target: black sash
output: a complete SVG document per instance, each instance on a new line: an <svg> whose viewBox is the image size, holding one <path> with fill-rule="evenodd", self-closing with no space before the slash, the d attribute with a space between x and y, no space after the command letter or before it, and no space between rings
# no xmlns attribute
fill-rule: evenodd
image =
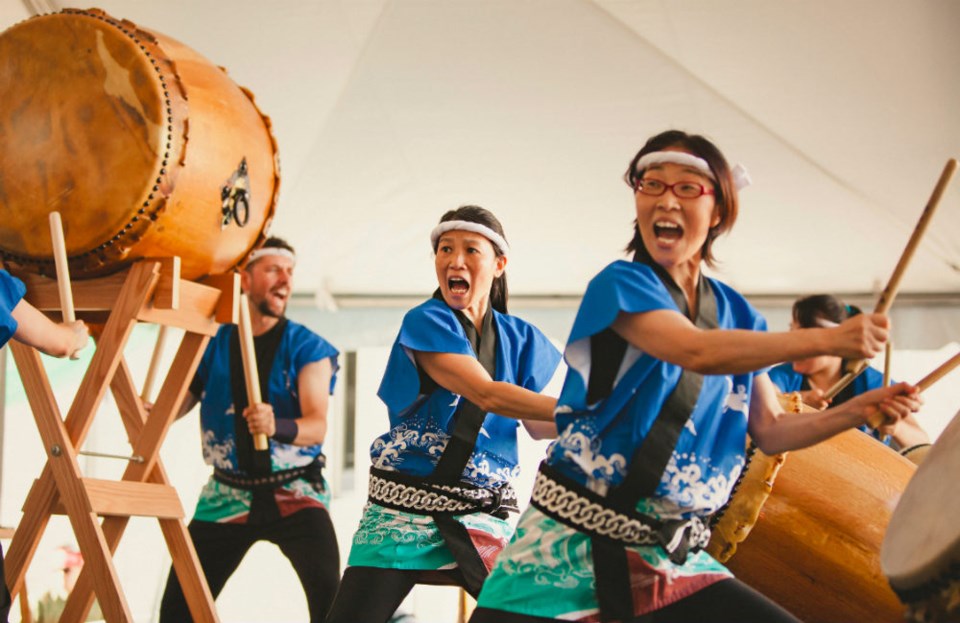
<svg viewBox="0 0 960 623"><path fill-rule="evenodd" d="M235 327L232 331L229 350L231 387L234 406L234 433L239 471L255 476L265 476L273 472L270 449L256 450L245 419L242 414L248 403L242 357L240 349L239 330ZM278 323L263 335L254 337L254 343L261 394L264 400L269 400L269 380L277 350L287 322L287 318L280 318ZM279 518L279 511L276 507L272 490L256 489L253 493L249 521L254 522Z"/></svg>
<svg viewBox="0 0 960 623"><path fill-rule="evenodd" d="M485 412L461 395L459 407L454 415L455 421L451 437L440 458L434 471L425 480L438 485L457 485L474 450L477 438L486 416ZM433 518L444 540L454 556L466 585L466 590L475 597L479 594L480 589L488 574L487 570L464 525L448 514L434 514ZM481 364L491 377L495 379L497 334L493 319L493 310L489 305L482 322L482 335L477 332L472 322L461 311L453 310Z"/></svg>
<svg viewBox="0 0 960 623"><path fill-rule="evenodd" d="M607 497L610 507L632 512L640 499L653 495L686 423L692 414L698 400L703 380L703 375L684 369L673 391L667 399L645 439L633 454L625 479L617 486L611 489ZM602 538L591 538L598 601L602 620L607 621L632 618L634 612L626 552L622 543ZM651 261L646 261L663 283L681 312L701 329L714 329L718 327L717 307L714 292L707 279L700 275L698 286L698 310L690 310L683 292L663 268ZM689 552L685 546L670 554L671 560L681 565ZM604 398L612 389L613 377L609 375L609 359L600 370L606 370L610 385L606 390L594 388ZM611 352L595 352L591 347L591 382L593 375L593 362L605 359ZM626 349L625 341L616 364L617 368ZM643 257L638 254L634 261L645 261ZM612 343L608 335L604 341Z"/></svg>
<svg viewBox="0 0 960 623"><path fill-rule="evenodd" d="M323 469L325 465L325 455L319 454L312 462L306 465L272 472L268 475L260 476L250 476L243 474L231 472L214 467L213 479L221 483L236 488L252 491L265 489L271 492L296 480L303 479L310 483L319 492L324 491Z"/></svg>

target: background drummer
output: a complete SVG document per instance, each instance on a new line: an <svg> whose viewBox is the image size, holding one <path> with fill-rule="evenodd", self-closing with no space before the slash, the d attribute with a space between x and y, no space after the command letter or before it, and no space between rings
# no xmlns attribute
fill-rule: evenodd
<svg viewBox="0 0 960 623"><path fill-rule="evenodd" d="M338 351L315 332L285 317L296 259L293 248L281 238L271 237L252 253L241 276L241 285L249 298L251 322L263 403L247 405L237 326L223 325L205 351L181 413L186 414L199 400L204 460L214 466L214 473L203 488L189 530L200 563L213 596L217 597L252 545L261 539L276 544L293 566L305 592L312 623L322 622L338 588L340 569L338 547L329 513L329 488L322 474L322 446L327 430L327 409L336 378ZM172 623L192 620L175 573L171 570L160 608L160 621ZM254 450L252 437L261 433L270 438L268 450Z"/></svg>
<svg viewBox="0 0 960 623"><path fill-rule="evenodd" d="M782 364L771 369L768 376L782 393L800 392L804 403L822 410L830 405L839 405L867 391L881 387L883 383L883 375L876 369L869 367L830 401L824 398L827 390L838 382L845 372L846 360L832 355L821 355ZM797 299L793 304L791 330L836 327L849 318L862 312L854 306L847 306L837 297L827 294L816 294ZM929 444L929 436L912 413L895 423L873 431L866 423L858 428L898 450L907 450L917 446Z"/></svg>

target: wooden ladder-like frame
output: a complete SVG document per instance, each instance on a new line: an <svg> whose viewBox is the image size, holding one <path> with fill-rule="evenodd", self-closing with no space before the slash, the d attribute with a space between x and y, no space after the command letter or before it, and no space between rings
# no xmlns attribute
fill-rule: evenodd
<svg viewBox="0 0 960 623"><path fill-rule="evenodd" d="M6 558L6 583L12 595L20 594L28 568L52 514L67 514L85 563L60 620L67 623L84 621L96 597L107 623L133 622L112 558L131 516L157 517L193 619L198 622L211 623L218 621L213 600L184 521L184 512L178 494L169 482L159 456L160 447L183 402L206 345L222 323L237 322L240 282L234 273L204 285L179 278L179 258L143 259L116 275L73 282L73 297L78 317L86 321L98 335L96 349L65 420L61 415L38 351L12 340L10 344L48 459L28 495ZM129 463L120 481L84 478L76 458L108 387L112 392L134 454L143 460ZM151 410L147 414L123 355L124 348L137 322L147 322L184 329L184 336ZM51 312L61 309L56 281L33 275L17 275L27 283L27 300L42 311Z"/></svg>

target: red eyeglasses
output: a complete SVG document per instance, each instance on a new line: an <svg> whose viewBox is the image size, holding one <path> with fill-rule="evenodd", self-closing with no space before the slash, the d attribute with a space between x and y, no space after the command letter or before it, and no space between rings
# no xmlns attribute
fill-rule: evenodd
<svg viewBox="0 0 960 623"><path fill-rule="evenodd" d="M649 196L662 196L667 190L671 190L676 197L690 199L699 197L703 195L710 195L714 194L714 190L695 182L684 181L673 184L666 184L665 182L651 178L639 180L636 187L636 191Z"/></svg>

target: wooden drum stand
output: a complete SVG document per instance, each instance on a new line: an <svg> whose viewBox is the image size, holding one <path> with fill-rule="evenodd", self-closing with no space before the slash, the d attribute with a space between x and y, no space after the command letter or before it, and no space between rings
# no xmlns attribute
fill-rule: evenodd
<svg viewBox="0 0 960 623"><path fill-rule="evenodd" d="M236 323L240 285L236 274L224 275L204 285L179 278L179 258L143 259L122 272L105 277L74 282L73 293L78 316L92 326L97 347L67 416L63 420L38 351L14 341L9 343L49 460L30 490L6 558L6 583L14 596L23 588L25 573L52 514L67 514L85 563L75 587L70 594L60 621L79 622L85 619L96 595L107 623L133 622L112 558L131 516L157 517L193 619L205 623L217 622L214 602L183 519L184 513L177 491L170 485L158 451L182 404L207 343L222 323ZM147 414L122 353L137 321L184 329L184 336L152 409ZM130 462L120 481L85 478L80 471L77 456L108 386L112 392L133 451L139 462ZM17 274L27 284L27 301L47 313L61 310L56 281L34 275Z"/></svg>

